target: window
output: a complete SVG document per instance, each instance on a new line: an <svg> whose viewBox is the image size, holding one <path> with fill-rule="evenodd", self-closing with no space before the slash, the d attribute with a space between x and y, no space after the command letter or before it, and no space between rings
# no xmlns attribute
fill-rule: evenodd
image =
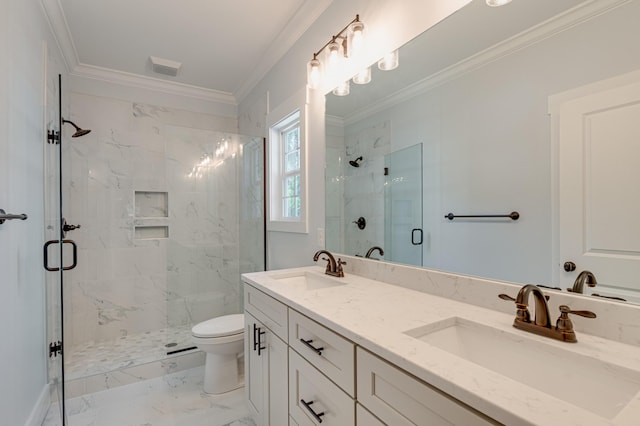
<svg viewBox="0 0 640 426"><path fill-rule="evenodd" d="M269 212L268 231L307 233L306 200L306 174L304 116L304 109L299 101L289 100L268 115L267 120L269 127L269 141L268 145L269 155Z"/></svg>
<svg viewBox="0 0 640 426"><path fill-rule="evenodd" d="M283 187L282 194L282 216L285 218L299 218L301 214L301 201L300 184L301 180L300 157L300 140L299 136L300 132L299 115L298 113L298 120L294 121L291 125L281 131L280 136L281 151L283 155L282 162L284 169L282 172L282 183Z"/></svg>

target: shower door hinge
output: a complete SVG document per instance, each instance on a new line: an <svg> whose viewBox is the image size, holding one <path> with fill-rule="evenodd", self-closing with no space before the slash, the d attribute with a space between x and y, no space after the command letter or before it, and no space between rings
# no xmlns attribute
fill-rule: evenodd
<svg viewBox="0 0 640 426"><path fill-rule="evenodd" d="M57 357L57 355L61 354L62 348L62 344L61 340L56 342L50 342L49 345L49 357Z"/></svg>
<svg viewBox="0 0 640 426"><path fill-rule="evenodd" d="M54 131L55 130L51 130L47 132L47 142L50 144L59 144L60 142L60 132Z"/></svg>

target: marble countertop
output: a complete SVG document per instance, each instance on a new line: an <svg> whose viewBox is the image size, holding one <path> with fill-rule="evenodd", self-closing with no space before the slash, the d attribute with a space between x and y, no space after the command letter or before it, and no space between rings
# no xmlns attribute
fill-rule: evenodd
<svg viewBox="0 0 640 426"><path fill-rule="evenodd" d="M430 325L453 317L485 325L513 339L526 339L540 343L551 351L564 350L577 359L585 356L605 363L608 370L627 371L632 389L640 381L640 348L584 333L578 333L578 343L565 343L512 328L515 311L512 315L346 273L345 278L335 279L323 274L325 268L318 266L243 274L243 280L354 342L501 423L512 425L519 424L546 425L552 424L575 425L640 425L640 393L620 403L623 409L596 414L585 401L607 391L606 384L594 382L585 386L581 394L568 396L575 405L488 369L408 335L406 331ZM286 284L274 277L297 272L315 274L346 284L312 290Z"/></svg>

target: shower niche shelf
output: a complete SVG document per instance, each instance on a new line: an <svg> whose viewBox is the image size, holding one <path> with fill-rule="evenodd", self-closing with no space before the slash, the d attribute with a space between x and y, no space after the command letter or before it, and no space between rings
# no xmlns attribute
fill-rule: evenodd
<svg viewBox="0 0 640 426"><path fill-rule="evenodd" d="M168 215L169 217L168 192L150 191L135 191L134 198L134 210L135 214L134 227L134 239L165 239L169 237Z"/></svg>

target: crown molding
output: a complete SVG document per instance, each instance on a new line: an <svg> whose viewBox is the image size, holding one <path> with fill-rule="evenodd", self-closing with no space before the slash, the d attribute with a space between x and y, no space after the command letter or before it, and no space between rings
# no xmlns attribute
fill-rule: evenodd
<svg viewBox="0 0 640 426"><path fill-rule="evenodd" d="M258 64L249 77L234 93L238 103L241 103L246 97L274 66L289 50L296 42L311 26L329 6L334 0L307 0L296 12L269 47L264 53Z"/></svg>
<svg viewBox="0 0 640 426"><path fill-rule="evenodd" d="M212 102L237 106L236 98L230 93L177 82L173 82L151 77L90 65L79 63L69 75L85 78L99 80L121 85L151 90L168 94L180 96Z"/></svg>
<svg viewBox="0 0 640 426"><path fill-rule="evenodd" d="M410 85L397 92L382 99L371 106L363 108L345 118L345 125L349 125L435 88L495 61L501 59L564 31L634 0L591 0L566 11L469 57Z"/></svg>
<svg viewBox="0 0 640 426"><path fill-rule="evenodd" d="M345 121L342 117L330 115L326 115L325 118L325 125L336 127L344 128L345 126Z"/></svg>
<svg viewBox="0 0 640 426"><path fill-rule="evenodd" d="M41 6L44 12L45 17L49 24L51 31L65 62L66 69L69 73L76 68L80 62L74 42L62 7L59 0L40 0Z"/></svg>

